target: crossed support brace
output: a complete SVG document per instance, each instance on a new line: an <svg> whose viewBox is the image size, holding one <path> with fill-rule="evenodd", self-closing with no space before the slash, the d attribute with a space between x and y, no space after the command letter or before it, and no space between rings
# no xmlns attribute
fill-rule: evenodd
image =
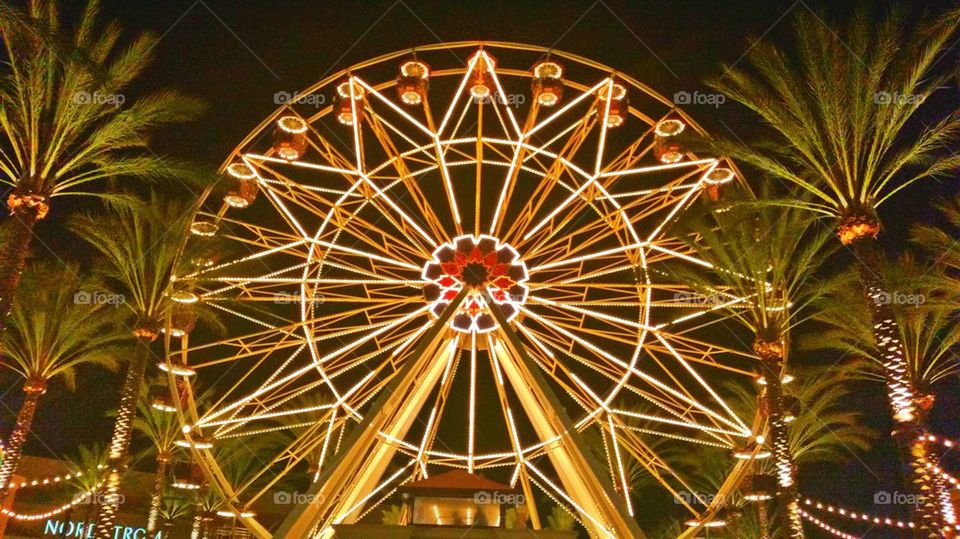
<svg viewBox="0 0 960 539"><path fill-rule="evenodd" d="M539 438L543 440L558 438L554 447L548 448L547 454L560 479L563 488L576 504L580 519L592 536L612 539L641 538L645 537L610 483L601 479L604 475L601 467L578 432L562 404L547 382L543 374L527 353L517 333L510 325L490 295L484 290L484 296L498 324L498 329L509 349L509 353L501 348L496 351L499 360Z"/></svg>
<svg viewBox="0 0 960 539"><path fill-rule="evenodd" d="M344 449L311 487L309 501L296 507L276 532L275 537L301 538L315 536L330 538L334 536L333 524L356 522L395 454L396 446L387 439L403 439L442 375L446 362L436 359L450 320L468 293L465 286L455 299L447 306L410 355L408 360L385 388L344 445ZM577 432L567 413L496 304L484 290L485 299L498 323L506 348L499 346L495 353L541 440L556 440L547 453L565 491L575 505L591 536L614 539L643 538L643 534L610 484L601 480L600 467Z"/></svg>

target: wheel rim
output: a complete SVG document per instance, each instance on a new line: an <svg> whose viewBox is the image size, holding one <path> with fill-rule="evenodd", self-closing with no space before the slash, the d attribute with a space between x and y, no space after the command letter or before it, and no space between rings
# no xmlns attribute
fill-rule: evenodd
<svg viewBox="0 0 960 539"><path fill-rule="evenodd" d="M222 169L244 165L256 181L258 207L239 210L206 193L199 221L197 243L211 230L239 246L231 254L179 277L176 286L188 285L206 306L221 311L231 329L226 337L168 338L168 361L191 365L180 413L185 425L212 438L254 436L280 430L298 430L296 459L315 459L321 468L336 453L346 425L355 422L433 319L446 291L477 285L509 294L502 305L514 309L509 322L565 401L580 431L595 429L603 436L604 460L620 492L629 491L630 459L638 460L697 520L714 510L714 494L696 490L653 451L647 437L732 448L753 437L757 427L736 416L701 373L703 369L750 377L749 356L703 340L693 328L712 316L708 311L687 312L692 294L657 269L665 260L701 263L670 234L670 224L711 187L716 170L731 165L685 152L678 162L653 158L657 122L672 119L700 132L687 116L644 86L601 65L569 54L514 44L451 43L416 50L417 58L432 66L429 89L413 109L395 91L396 80L384 76L412 51L397 52L344 70L299 95L340 95L342 100L316 109L299 102L283 106L240 144ZM408 474L379 489L377 500L403 480L453 467L504 475L513 483L522 473L554 499L565 501L542 462L550 444L531 435L494 355L501 329L485 318L481 300L474 317L449 329L445 375L407 439L391 441L413 463ZM272 461L265 478L237 484L223 473L214 450L194 450L206 474L239 513L277 487L282 459ZM550 53L548 60L565 63L562 99L550 108L530 104L531 67ZM303 119L307 143L295 161L266 138L288 116ZM489 432L477 433L479 412L501 417L500 446L485 447ZM465 97L480 70L491 93L507 99ZM618 126L611 120L621 86L631 101ZM449 408L466 411L465 432L458 438ZM522 265L522 273L495 287L491 271L513 272ZM214 392L212 401L196 405L196 385ZM638 414L622 408L643 401L652 412ZM278 421L303 417L298 427L279 428ZM447 65L441 57L451 53L466 65ZM510 261L483 265L490 253ZM489 403L478 393L478 387L495 392ZM243 518L254 530L261 526L254 515ZM289 473L304 473L307 464L296 464ZM454 408L451 395L466 401Z"/></svg>

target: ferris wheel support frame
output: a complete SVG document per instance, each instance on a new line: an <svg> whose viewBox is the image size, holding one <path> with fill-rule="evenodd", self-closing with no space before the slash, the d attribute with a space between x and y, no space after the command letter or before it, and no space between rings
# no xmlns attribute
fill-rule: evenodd
<svg viewBox="0 0 960 539"><path fill-rule="evenodd" d="M319 537L332 537L332 525L352 521L362 513L359 509L373 492L396 451L396 444L384 440L384 432L396 439L404 436L427 398L426 388L432 387L443 373L444 361L430 361L436 358L438 340L448 328L447 324L469 293L465 286L443 311L410 356L416 360L406 362L381 392L372 409L355 428L354 432L344 444L351 450L340 452L331 464L313 483L303 503L298 504L283 522L275 537L310 537L314 530L319 529Z"/></svg>
<svg viewBox="0 0 960 539"><path fill-rule="evenodd" d="M487 290L483 290L483 295L498 325L498 331L504 336L511 353L494 352L500 359L506 375L510 380L527 415L541 440L559 439L556 448L548 452L548 456L564 487L573 497L582 522L592 536L617 538L626 537L641 539L645 537L620 496L611 488L610 484L600 479L603 475L599 464L589 449L554 391L550 388L535 362L528 354L519 337ZM601 521L607 528L599 526Z"/></svg>

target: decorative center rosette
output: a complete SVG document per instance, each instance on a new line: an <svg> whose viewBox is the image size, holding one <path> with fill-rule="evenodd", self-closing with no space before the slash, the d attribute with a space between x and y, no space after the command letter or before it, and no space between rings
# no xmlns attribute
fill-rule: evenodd
<svg viewBox="0 0 960 539"><path fill-rule="evenodd" d="M496 328L497 324L482 293L485 289L501 310L508 321L515 319L528 296L528 289L525 284L528 279L527 269L515 249L491 236L484 235L478 236L464 235L438 247L433 253L433 258L424 267L422 277L427 283L424 287L424 296L432 305L430 311L439 318L445 308L466 286L470 290L451 320L451 326L458 331L484 333Z"/></svg>

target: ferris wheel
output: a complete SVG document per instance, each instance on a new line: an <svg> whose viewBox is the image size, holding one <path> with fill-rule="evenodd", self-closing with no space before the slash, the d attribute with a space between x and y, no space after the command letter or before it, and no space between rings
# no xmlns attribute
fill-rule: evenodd
<svg viewBox="0 0 960 539"><path fill-rule="evenodd" d="M277 490L296 485L311 495L282 524L288 536L331 536L333 525L359 521L405 483L455 468L498 478L526 494L530 527L542 526L534 500L548 497L568 510L595 537L640 537L633 486L637 474L653 479L697 527L708 523L726 493L734 488L745 461L730 457L730 473L717 492L704 492L663 455L699 446L748 456L760 450L760 421L738 416L725 401L720 379L752 376L753 355L713 341L705 329L721 317L666 268L671 264L705 265L670 228L682 213L736 178L732 165L721 158L696 156L681 145L682 136L703 131L671 102L625 74L576 55L534 46L493 42L457 42L432 45L385 55L345 69L290 97L240 144L222 166L223 181L204 195L185 250L216 237L218 255L202 257L172 283L178 306L168 321L164 363L196 467L249 529L263 538L271 535L255 510ZM231 440L274 440L257 446L264 465L241 479L227 474L218 444ZM189 331L200 307L217 314L227 332Z"/></svg>

